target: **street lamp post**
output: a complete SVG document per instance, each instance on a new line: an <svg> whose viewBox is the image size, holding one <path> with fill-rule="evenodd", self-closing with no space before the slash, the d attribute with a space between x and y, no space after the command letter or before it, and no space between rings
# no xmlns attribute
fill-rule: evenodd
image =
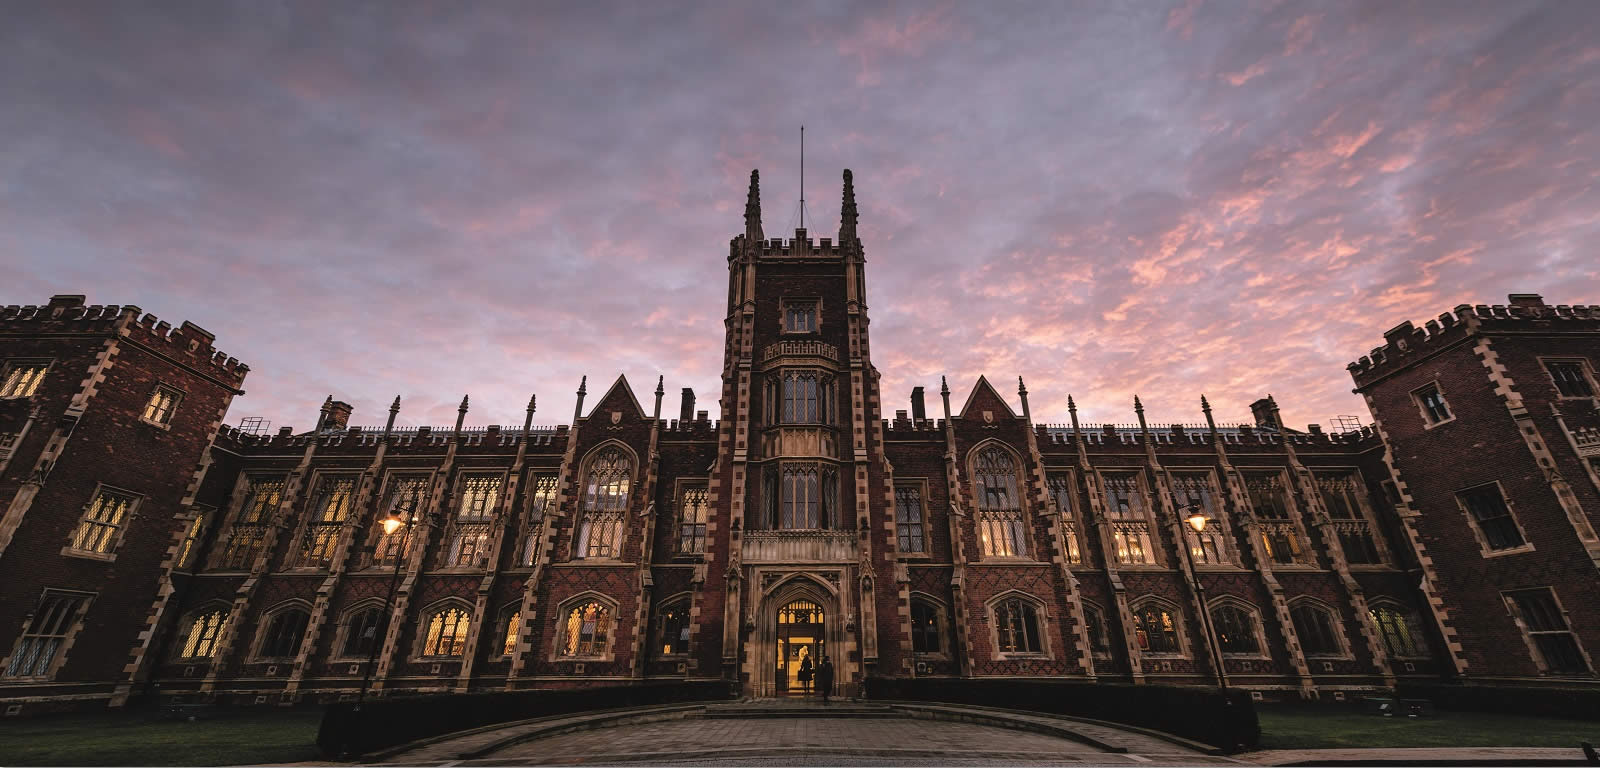
<svg viewBox="0 0 1600 768"><path fill-rule="evenodd" d="M1186 566L1191 584L1195 590L1200 603L1202 627L1205 633L1218 685L1224 691L1224 701L1227 702L1227 682L1219 643L1215 633L1206 601L1205 590L1199 579L1193 563L1193 553L1191 548L1185 547L1183 560ZM1181 507L1188 513L1182 520L1193 530L1197 537L1202 533L1210 520L1206 517L1202 506L1196 502Z"/></svg>
<svg viewBox="0 0 1600 768"><path fill-rule="evenodd" d="M379 648L384 637L386 637L392 618L392 611L390 607L394 599L403 566L405 548L403 543L395 557L395 563L387 595L384 604L381 631L375 631L368 661L365 667L361 688L354 710L359 712L368 691ZM415 518L411 513L402 518L397 509L392 509L380 522L386 536L392 536L398 531L408 525L408 518ZM414 512L414 507L407 511Z"/></svg>

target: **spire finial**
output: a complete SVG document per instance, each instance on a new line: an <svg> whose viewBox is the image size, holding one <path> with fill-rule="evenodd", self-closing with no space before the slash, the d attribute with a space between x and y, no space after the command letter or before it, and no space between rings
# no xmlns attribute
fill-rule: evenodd
<svg viewBox="0 0 1600 768"><path fill-rule="evenodd" d="M664 375L658 375L658 385L654 393L659 396L664 395Z"/></svg>
<svg viewBox="0 0 1600 768"><path fill-rule="evenodd" d="M530 395L530 399L527 406L526 411L530 414L536 412L536 395Z"/></svg>
<svg viewBox="0 0 1600 768"><path fill-rule="evenodd" d="M745 212L746 238L757 243L765 239L762 228L761 219L759 180L759 170L752 170L750 180L746 207Z"/></svg>
<svg viewBox="0 0 1600 768"><path fill-rule="evenodd" d="M397 395L391 405L390 408L391 413L396 413L400 410L401 397Z"/></svg>
<svg viewBox="0 0 1600 768"><path fill-rule="evenodd" d="M469 404L468 396L464 395L458 410L458 417L454 430L458 439L460 436L466 413L468 412Z"/></svg>
<svg viewBox="0 0 1600 768"><path fill-rule="evenodd" d="M857 238L856 229L858 214L853 185L853 175L850 169L845 169L843 173L843 194L841 208L841 217L839 237L839 243L844 244L852 243Z"/></svg>
<svg viewBox="0 0 1600 768"><path fill-rule="evenodd" d="M531 424L536 408L536 396L530 395L525 414L525 420L520 439L527 442L531 428Z"/></svg>
<svg viewBox="0 0 1600 768"><path fill-rule="evenodd" d="M950 391L948 387L946 377L941 375L941 387L940 391L946 423L949 424L951 418Z"/></svg>
<svg viewBox="0 0 1600 768"><path fill-rule="evenodd" d="M389 409L389 414L384 431L383 437L386 440L392 431L394 422L400 409L400 396L397 395L394 400Z"/></svg>
<svg viewBox="0 0 1600 768"><path fill-rule="evenodd" d="M1137 415L1141 431L1148 439L1148 429L1145 416L1144 408L1138 396L1134 395L1134 408Z"/></svg>
<svg viewBox="0 0 1600 768"><path fill-rule="evenodd" d="M573 422L575 427L581 415L586 392L586 382L587 378L585 374L580 381L580 385L576 393L576 401Z"/></svg>
<svg viewBox="0 0 1600 768"><path fill-rule="evenodd" d="M1018 379L1019 385L1018 391L1020 395L1026 395L1027 393L1023 379L1023 377L1019 375Z"/></svg>
<svg viewBox="0 0 1600 768"><path fill-rule="evenodd" d="M1068 408L1075 442L1079 441L1079 434L1080 430L1077 407L1071 394L1069 392L1068 399Z"/></svg>
<svg viewBox="0 0 1600 768"><path fill-rule="evenodd" d="M1215 442L1217 430L1213 415L1212 408L1206 397L1202 393L1201 398L1201 406L1207 422L1208 429Z"/></svg>

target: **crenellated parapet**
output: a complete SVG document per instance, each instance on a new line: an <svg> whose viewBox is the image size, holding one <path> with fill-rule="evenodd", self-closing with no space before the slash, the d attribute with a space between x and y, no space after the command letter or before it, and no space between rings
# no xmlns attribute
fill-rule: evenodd
<svg viewBox="0 0 1600 768"><path fill-rule="evenodd" d="M151 314L145 314L136 321L127 325L123 331L125 337L156 349L162 353L238 385L242 382L249 370L247 365L213 347L215 335L188 321L183 321L177 328Z"/></svg>
<svg viewBox="0 0 1600 768"><path fill-rule="evenodd" d="M1358 390L1416 361L1470 337L1488 333L1549 332L1600 332L1600 305L1547 305L1540 296L1532 294L1511 294L1507 305L1459 305L1451 312L1443 313L1418 327L1410 321L1402 322L1384 334L1385 343L1347 366Z"/></svg>
<svg viewBox="0 0 1600 768"><path fill-rule="evenodd" d="M0 332L35 335L121 335L182 363L238 387L249 370L247 365L213 347L215 335L186 320L176 328L133 305L86 305L82 295L57 295L46 305L11 305L0 308Z"/></svg>

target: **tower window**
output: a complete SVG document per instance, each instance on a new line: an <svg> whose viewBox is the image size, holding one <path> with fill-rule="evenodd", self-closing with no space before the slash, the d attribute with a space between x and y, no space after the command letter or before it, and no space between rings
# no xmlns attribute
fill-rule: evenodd
<svg viewBox="0 0 1600 768"><path fill-rule="evenodd" d="M35 361L15 360L6 364L0 371L0 398L22 398L31 397L36 391L49 366L49 361Z"/></svg>
<svg viewBox="0 0 1600 768"><path fill-rule="evenodd" d="M1520 547L1526 543L1521 531L1497 484L1491 483L1458 493L1461 504L1466 508L1484 543L1489 550L1502 550Z"/></svg>
<svg viewBox="0 0 1600 768"><path fill-rule="evenodd" d="M1412 393L1428 425L1435 425L1449 421L1454 418L1438 386L1430 384Z"/></svg>
<svg viewBox="0 0 1600 768"><path fill-rule="evenodd" d="M817 316L817 303L813 301L790 301L785 303L783 315L784 319L784 331L791 333L809 333L818 331Z"/></svg>
<svg viewBox="0 0 1600 768"><path fill-rule="evenodd" d="M1595 388L1582 360L1554 360L1546 362L1546 366L1561 397L1579 397L1586 398L1595 396Z"/></svg>
<svg viewBox="0 0 1600 768"><path fill-rule="evenodd" d="M170 424L176 408L182 396L177 390L164 386L157 386L151 394L142 415L144 421L159 425L166 425Z"/></svg>

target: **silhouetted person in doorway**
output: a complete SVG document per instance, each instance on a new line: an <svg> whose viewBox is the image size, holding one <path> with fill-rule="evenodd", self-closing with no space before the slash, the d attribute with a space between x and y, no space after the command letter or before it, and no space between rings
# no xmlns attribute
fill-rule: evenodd
<svg viewBox="0 0 1600 768"><path fill-rule="evenodd" d="M818 691L822 694L823 703L827 703L832 692L834 677L834 666L829 656L823 656L821 661L815 672Z"/></svg>
<svg viewBox="0 0 1600 768"><path fill-rule="evenodd" d="M801 682L804 694L809 695L811 691L811 683L813 676L813 666L811 656L808 654L803 657L797 676L800 683Z"/></svg>

